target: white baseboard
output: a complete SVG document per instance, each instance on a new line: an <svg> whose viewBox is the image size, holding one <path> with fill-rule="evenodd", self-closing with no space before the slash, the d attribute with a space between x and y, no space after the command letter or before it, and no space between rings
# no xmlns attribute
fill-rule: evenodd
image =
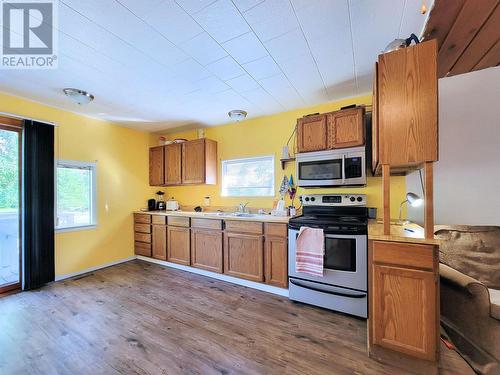
<svg viewBox="0 0 500 375"><path fill-rule="evenodd" d="M281 288L247 280L225 275L192 267L155 259L147 257L142 256L138 256L135 258L145 261L181 270L205 276L224 281L243 286L275 294L286 297L288 297L289 293L288 289Z"/></svg>
<svg viewBox="0 0 500 375"><path fill-rule="evenodd" d="M79 271L71 273L60 275L55 276L55 281L58 281L70 278L91 272L101 269L116 265L122 263L130 261L136 259L136 256L132 256L130 257L124 258L117 261L107 263L97 266L89 268Z"/></svg>

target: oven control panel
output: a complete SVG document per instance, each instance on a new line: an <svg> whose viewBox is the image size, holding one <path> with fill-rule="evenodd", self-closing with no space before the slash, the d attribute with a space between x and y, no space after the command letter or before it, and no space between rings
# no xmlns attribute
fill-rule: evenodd
<svg viewBox="0 0 500 375"><path fill-rule="evenodd" d="M366 195L362 194L314 194L310 195L303 195L299 197L300 200L303 206L366 206Z"/></svg>

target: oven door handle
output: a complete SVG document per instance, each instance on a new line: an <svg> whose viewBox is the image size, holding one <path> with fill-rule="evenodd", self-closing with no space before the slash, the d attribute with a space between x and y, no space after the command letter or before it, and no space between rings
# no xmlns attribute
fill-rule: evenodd
<svg viewBox="0 0 500 375"><path fill-rule="evenodd" d="M309 286L308 286L295 282L291 279L289 279L289 282L294 285L304 288L323 293L328 294L330 294L344 297L355 298L364 298L368 295L366 293L358 294L353 294L338 292L322 290L323 289L316 288Z"/></svg>

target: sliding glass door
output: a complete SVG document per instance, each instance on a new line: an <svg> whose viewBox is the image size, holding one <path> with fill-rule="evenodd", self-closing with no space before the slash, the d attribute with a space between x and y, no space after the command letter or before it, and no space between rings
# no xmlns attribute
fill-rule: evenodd
<svg viewBox="0 0 500 375"><path fill-rule="evenodd" d="M21 180L21 126L13 121L3 121L0 116L0 293L2 293L20 287L21 275Z"/></svg>

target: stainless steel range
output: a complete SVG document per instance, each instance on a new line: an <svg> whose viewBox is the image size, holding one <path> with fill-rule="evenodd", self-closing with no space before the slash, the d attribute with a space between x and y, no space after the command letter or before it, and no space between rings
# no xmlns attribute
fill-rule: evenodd
<svg viewBox="0 0 500 375"><path fill-rule="evenodd" d="M307 195L301 196L303 207L303 214L289 220L289 298L298 301L354 315L363 318L367 318L367 224L368 219L365 195L344 195ZM324 244L325 250L323 262L323 277L312 276L301 272L296 272L296 240L301 226L317 228L322 228L324 232Z"/></svg>

